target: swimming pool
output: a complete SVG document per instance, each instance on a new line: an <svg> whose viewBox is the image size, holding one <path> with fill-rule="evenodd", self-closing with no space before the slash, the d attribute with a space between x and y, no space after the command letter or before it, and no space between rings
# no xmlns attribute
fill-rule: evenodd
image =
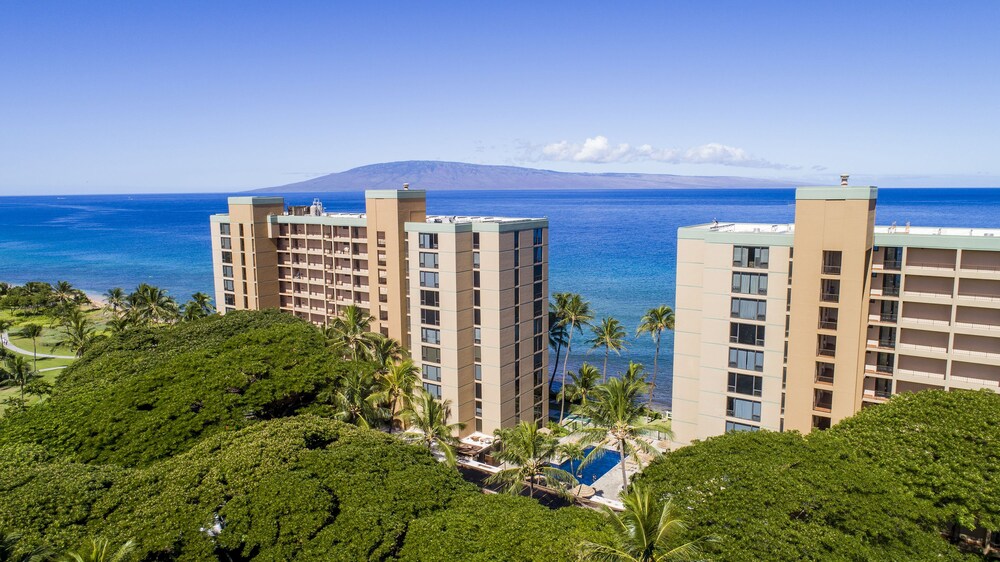
<svg viewBox="0 0 1000 562"><path fill-rule="evenodd" d="M597 480L618 464L620 458L617 452L605 449L603 453L599 453L581 472L578 467L581 461L577 460L572 461L568 460L558 464L553 463L553 466L572 473L572 468L578 472L574 475L582 484L591 485ZM587 447L584 453L589 455L594 449L594 447Z"/></svg>

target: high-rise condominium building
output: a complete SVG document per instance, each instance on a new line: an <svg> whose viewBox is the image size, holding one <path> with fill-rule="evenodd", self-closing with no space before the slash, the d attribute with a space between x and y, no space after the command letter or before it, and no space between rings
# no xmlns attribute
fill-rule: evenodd
<svg viewBox="0 0 1000 562"><path fill-rule="evenodd" d="M846 186L846 176L842 186L798 188L794 224L717 223L679 228L673 387L673 424L678 444L737 430L822 430L863 408L883 402L894 394L929 389L1000 389L1000 230L874 225L877 188Z"/></svg>
<svg viewBox="0 0 1000 562"><path fill-rule="evenodd" d="M544 389L548 358L548 227L546 219L475 216L427 216L424 190L367 190L365 213L324 213L321 204L286 208L282 197L229 197L229 213L211 216L216 299L223 313L235 310L277 308L319 325L327 325L351 304L367 310L374 318L372 329L397 340L409 349L419 369L424 388L439 398L451 400L453 420L466 423L464 434L510 426L522 420L546 421L548 406Z"/></svg>

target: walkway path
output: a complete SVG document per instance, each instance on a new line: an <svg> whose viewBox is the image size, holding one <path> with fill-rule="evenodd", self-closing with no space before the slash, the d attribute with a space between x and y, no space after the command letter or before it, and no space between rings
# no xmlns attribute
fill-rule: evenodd
<svg viewBox="0 0 1000 562"><path fill-rule="evenodd" d="M5 348L17 353L33 357L36 355L31 351L22 349L10 343L7 332L4 332L1 339ZM77 359L77 356L68 356L48 354L38 353L36 357L41 358L68 359Z"/></svg>

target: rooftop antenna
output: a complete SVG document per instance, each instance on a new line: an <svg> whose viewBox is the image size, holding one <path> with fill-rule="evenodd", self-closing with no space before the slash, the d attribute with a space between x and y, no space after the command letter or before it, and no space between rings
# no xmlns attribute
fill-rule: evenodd
<svg viewBox="0 0 1000 562"><path fill-rule="evenodd" d="M840 175L841 181L841 186L848 186L848 182L849 176L848 174L842 174Z"/></svg>

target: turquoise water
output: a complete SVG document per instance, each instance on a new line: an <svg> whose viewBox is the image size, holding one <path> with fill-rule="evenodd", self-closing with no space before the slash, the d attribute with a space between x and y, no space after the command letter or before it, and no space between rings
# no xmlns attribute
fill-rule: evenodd
<svg viewBox="0 0 1000 562"><path fill-rule="evenodd" d="M612 451L605 449L603 453L599 453L588 465L579 471L580 460L572 461L568 460L558 464L553 463L553 466L571 473L574 469L580 474L574 474L580 483L587 485L591 485L597 480L618 464L620 460L620 455ZM594 447L587 447L584 451L584 455L589 455L594 449Z"/></svg>
<svg viewBox="0 0 1000 562"><path fill-rule="evenodd" d="M633 330L644 310L659 304L674 305L676 230L680 226L713 221L791 222L794 214L794 191L789 189L759 190L726 190L429 192L428 211L437 214L476 214L549 217L550 225L550 291L577 291L589 299L598 317L611 314ZM68 280L81 289L101 293L114 286L131 288L143 281L160 285L182 300L197 290L212 294L211 260L208 215L226 211L226 194L35 197L0 197L0 280L11 282ZM935 226L1000 227L1000 189L882 189L879 195L878 222ZM630 358L652 367L653 346L647 338L632 342L631 348L620 359L612 355L609 371L621 370ZM661 349L661 379L655 400L668 405L672 341L667 333ZM363 192L320 196L330 211L363 211ZM574 346L571 369L582 359L600 364L603 354L584 355L586 345ZM309 204L315 194L289 194L288 204Z"/></svg>

